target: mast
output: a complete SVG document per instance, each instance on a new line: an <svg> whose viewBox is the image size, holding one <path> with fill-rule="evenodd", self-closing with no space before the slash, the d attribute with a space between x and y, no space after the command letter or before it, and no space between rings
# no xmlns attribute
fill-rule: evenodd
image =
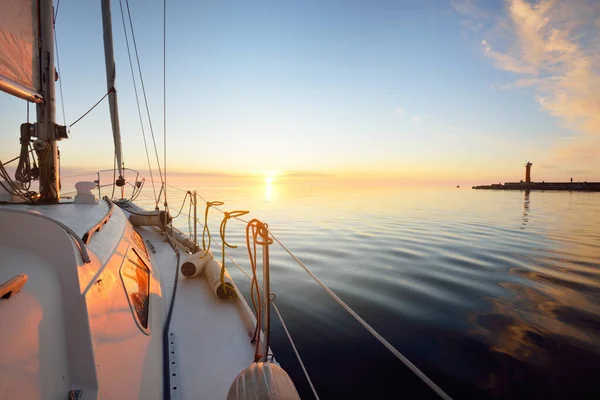
<svg viewBox="0 0 600 400"><path fill-rule="evenodd" d="M53 0L41 0L39 4L40 10L40 35L41 47L40 51L41 65L41 89L44 101L37 105L37 118L36 135L38 139L35 143L35 147L39 159L40 175L40 201L48 203L57 203L60 198L60 183L57 139L61 140L55 125L55 82L56 76L54 66L54 27Z"/></svg>
<svg viewBox="0 0 600 400"><path fill-rule="evenodd" d="M114 58L111 15L110 0L101 0L103 30L103 34L105 53L105 59L107 83L107 87L111 120L115 150L115 154L119 176L115 184L121 187L125 185L123 174L122 151L117 99L115 86L116 78L116 70Z"/></svg>

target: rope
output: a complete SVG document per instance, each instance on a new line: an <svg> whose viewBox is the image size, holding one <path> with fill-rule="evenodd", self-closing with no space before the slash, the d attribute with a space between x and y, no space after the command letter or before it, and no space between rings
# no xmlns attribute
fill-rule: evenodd
<svg viewBox="0 0 600 400"><path fill-rule="evenodd" d="M224 205L224 203L220 201L214 201L210 202L206 201L203 199L206 203L204 224L203 228L202 237L202 244L203 250L204 250L206 254L210 249L211 238L208 226L208 214L210 207L221 206L219 205ZM208 243L208 247L206 246L205 241L205 233L207 234L209 239Z"/></svg>
<svg viewBox="0 0 600 400"><path fill-rule="evenodd" d="M220 282L223 288L225 296L229 296L228 291L229 290L225 283L224 276L225 278L225 259L226 247L237 248L237 246L227 243L226 238L226 229L227 221L231 218L236 218L242 215L248 214L250 212L248 211L237 210L239 211L226 212L220 226L220 234L223 246L222 247L222 263L220 277Z"/></svg>
<svg viewBox="0 0 600 400"><path fill-rule="evenodd" d="M86 112L74 122L68 126L70 128L80 121L82 119L87 115L96 107L111 93L117 91L113 88L110 88L106 94L94 105Z"/></svg>
<svg viewBox="0 0 600 400"><path fill-rule="evenodd" d="M139 182L139 186L137 186L138 182L136 179L136 186L134 186L134 188L132 192L131 200L132 202L136 200L139 196L141 193L145 183L145 178L142 178L141 182L140 180Z"/></svg>
<svg viewBox="0 0 600 400"><path fill-rule="evenodd" d="M191 198L191 192L189 191L187 191L184 197L181 207L176 215L172 217L174 219L180 216L182 212L184 206L186 202L187 197L190 196L190 200Z"/></svg>
<svg viewBox="0 0 600 400"><path fill-rule="evenodd" d="M157 196L156 191L152 169L148 148L146 138L143 120L135 76L131 54L123 9L122 0L119 0L120 8L122 19L127 50L132 78L138 113L146 156L149 170L150 178L154 195L156 205L156 209L158 206L159 201Z"/></svg>
<svg viewBox="0 0 600 400"><path fill-rule="evenodd" d="M226 256L240 271L244 276L250 280L252 279L252 278L229 254L226 254ZM210 241L216 245L220 250L222 250L222 246L213 238L209 236ZM187 214L183 213L181 214L188 217L188 218L192 218L190 214ZM204 228L204 225L196 220L200 225ZM262 288L259 284L259 287L262 291Z"/></svg>
<svg viewBox="0 0 600 400"><path fill-rule="evenodd" d="M260 343L260 328L262 320L262 302L259 287L258 289L257 268L257 244L264 245L269 245L273 243L273 241L268 235L268 225L263 223L257 219L253 219L246 225L246 241L248 253L252 271L252 276L250 288L250 294L254 309L257 316L257 322L253 338L256 343L255 357L254 362L258 362L263 356L259 353ZM250 246L250 239L251 235L253 239L253 247ZM260 235L260 241L258 238Z"/></svg>
<svg viewBox="0 0 600 400"><path fill-rule="evenodd" d="M304 364L298 351L281 314L276 304L273 301L271 304L276 312L284 330L291 345L301 367L308 382L311 388L313 394L316 399L320 400L315 388Z"/></svg>
<svg viewBox="0 0 600 400"><path fill-rule="evenodd" d="M330 289L303 264L289 249L270 232L271 237L299 264L316 283L320 286L343 308L358 322L373 336L382 344L416 375L437 394L443 399L447 400L451 400L451 397L447 394L409 360L353 310Z"/></svg>

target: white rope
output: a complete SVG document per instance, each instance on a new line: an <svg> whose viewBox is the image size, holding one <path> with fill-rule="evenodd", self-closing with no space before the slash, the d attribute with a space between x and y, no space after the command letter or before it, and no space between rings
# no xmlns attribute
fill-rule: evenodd
<svg viewBox="0 0 600 400"><path fill-rule="evenodd" d="M451 400L451 397L447 394L409 360L380 334L363 319L342 300L317 277L280 241L270 232L272 238L299 264L319 286L320 286L341 306L370 333L405 365L427 385L443 399L447 400Z"/></svg>
<svg viewBox="0 0 600 400"><path fill-rule="evenodd" d="M279 319L286 334L289 341L298 360L306 378L310 386L314 396L318 400L320 399L306 369L298 351L290 334L284 321L276 304L272 301L271 303L278 316Z"/></svg>

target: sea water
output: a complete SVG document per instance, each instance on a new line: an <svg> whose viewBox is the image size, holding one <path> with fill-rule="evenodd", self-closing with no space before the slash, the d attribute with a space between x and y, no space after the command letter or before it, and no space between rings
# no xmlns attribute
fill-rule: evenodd
<svg viewBox="0 0 600 400"><path fill-rule="evenodd" d="M482 191L465 188L333 183L323 177L295 179L276 177L246 179L179 177L178 186L195 189L206 201L224 200L223 211L250 210L248 217L266 221L277 237L330 288L411 361L453 398L587 398L600 396L600 232L600 193L556 192ZM277 304L321 399L360 398L436 398L432 392L319 287L276 242L271 247L271 286ZM271 345L278 361L289 372L304 399L313 396L280 323L273 313ZM246 271L250 271L245 241L245 223L229 220L226 241L240 247L226 250ZM228 259L225 264L241 290L248 295L248 280ZM216 242L223 213L211 209L208 225ZM169 205L177 212L185 192L168 188ZM188 232L187 204L174 224L184 232ZM204 203L199 202L198 218L204 219ZM146 187L144 201L151 205L151 191ZM213 245L217 259L221 252Z"/></svg>

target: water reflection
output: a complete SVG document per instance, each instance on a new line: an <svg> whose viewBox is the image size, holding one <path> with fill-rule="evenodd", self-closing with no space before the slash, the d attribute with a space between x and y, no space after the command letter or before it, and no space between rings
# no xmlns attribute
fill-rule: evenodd
<svg viewBox="0 0 600 400"><path fill-rule="evenodd" d="M273 177L267 176L269 177L265 177L265 200L269 202L272 200L273 188Z"/></svg>
<svg viewBox="0 0 600 400"><path fill-rule="evenodd" d="M524 195L523 217L522 220L521 229L525 229L526 226L529 221L530 200L530 190L525 190Z"/></svg>

